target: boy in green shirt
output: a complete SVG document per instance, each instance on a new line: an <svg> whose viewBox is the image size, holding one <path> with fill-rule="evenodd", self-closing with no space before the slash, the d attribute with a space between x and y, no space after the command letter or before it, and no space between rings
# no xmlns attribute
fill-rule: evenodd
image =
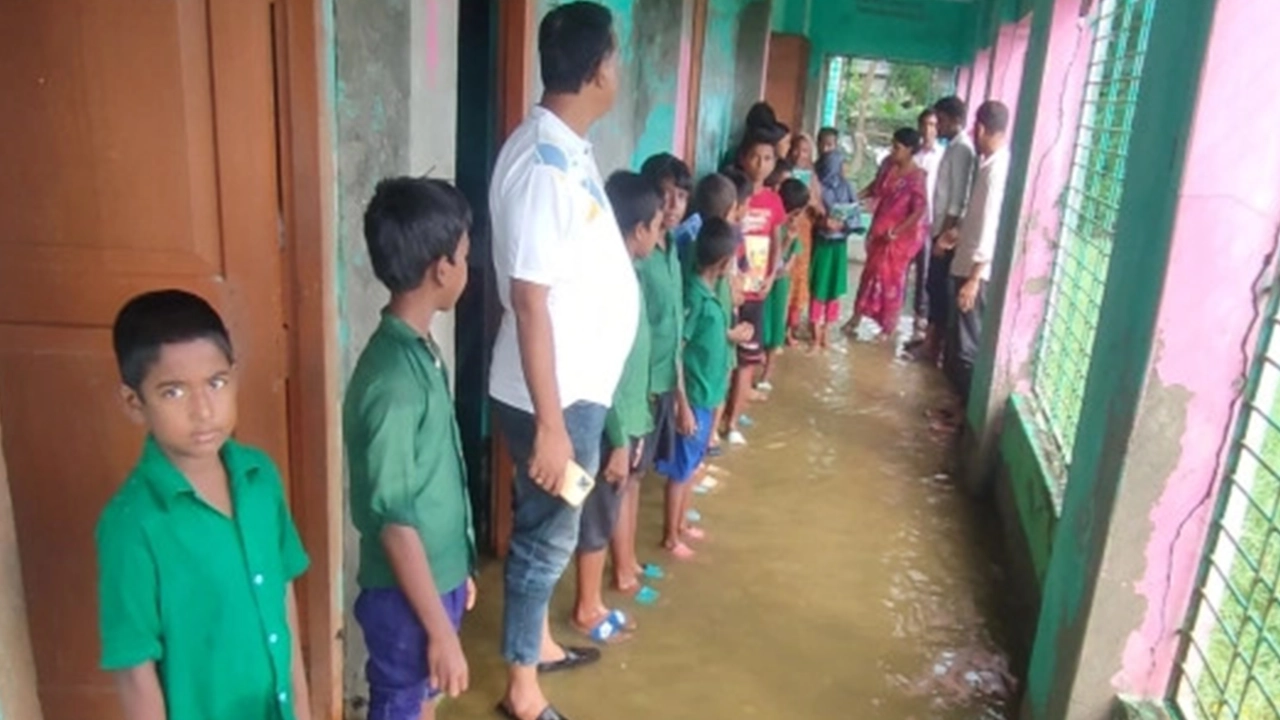
<svg viewBox="0 0 1280 720"><path fill-rule="evenodd" d="M290 516L277 469L265 453L231 439L236 426L236 371L230 338L220 317L205 300L181 290L165 290L136 296L121 309L113 327L113 343L122 381L120 391L128 416L148 430L140 460L101 515L96 532L99 567L99 606L103 669L115 673L126 719L186 720L309 720L308 692L297 635L297 615L292 582L307 568L308 560Z"/></svg>
<svg viewBox="0 0 1280 720"><path fill-rule="evenodd" d="M656 444L646 440L654 426L650 400L652 385L652 333L645 293L640 293L640 317L637 333L607 415L602 457L606 459L597 484L582 507L577 555L577 597L571 620L573 626L596 642L606 643L635 628L624 614L604 605L602 590L606 547L613 545L616 582L637 581L628 570L636 567L635 544L636 512L631 500L638 506L639 484L651 461ZM643 262L654 250L663 233L663 215L659 195L653 184L638 174L623 171L611 176L604 187L638 276Z"/></svg>
<svg viewBox="0 0 1280 720"><path fill-rule="evenodd" d="M675 498L677 518L683 518L688 511L693 479L706 454L714 427L714 409L725 401L728 390L731 342L745 336L749 328L740 328L730 331L730 318L714 291L716 283L728 273L735 256L735 230L723 219L711 218L704 221L694 248L697 271L696 280L689 285L682 357L688 400L695 418L695 432L681 436L670 461L656 463L657 470L670 479L679 492Z"/></svg>
<svg viewBox="0 0 1280 720"><path fill-rule="evenodd" d="M366 674L370 689L369 716L391 720L432 719L439 694L455 697L468 689L469 669L458 636L463 614L475 605L474 538L468 490L448 371L430 331L435 315L453 309L467 282L471 211L460 192L441 180L401 177L380 182L364 215L364 231L374 275L390 290L391 300L354 370L344 401L343 418L350 482L351 515L360 537L359 593L354 610L369 652Z"/></svg>

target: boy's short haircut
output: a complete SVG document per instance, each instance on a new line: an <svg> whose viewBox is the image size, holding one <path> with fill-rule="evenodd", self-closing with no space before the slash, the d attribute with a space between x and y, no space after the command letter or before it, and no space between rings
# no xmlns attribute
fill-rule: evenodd
<svg viewBox="0 0 1280 720"><path fill-rule="evenodd" d="M940 100L933 106L938 115L947 117L963 126L966 122L967 118L967 107L965 102L957 96L949 96Z"/></svg>
<svg viewBox="0 0 1280 720"><path fill-rule="evenodd" d="M661 210L662 202L657 186L648 179L639 174L627 171L617 171L607 179L605 189L620 229L624 238L630 236L638 226L647 224L655 218Z"/></svg>
<svg viewBox="0 0 1280 720"><path fill-rule="evenodd" d="M999 101L985 101L978 109L975 118L975 124L981 124L989 133L1002 133L1007 131L1009 123L1009 109L1005 104Z"/></svg>
<svg viewBox="0 0 1280 720"><path fill-rule="evenodd" d="M754 192L754 185L742 170L736 167L729 167L722 171L722 174L730 180L734 185L737 195L737 199L739 203L745 203L750 199Z"/></svg>
<svg viewBox="0 0 1280 720"><path fill-rule="evenodd" d="M736 250L736 240L734 230L725 219L718 218L709 218L704 221L696 240L696 257L698 269L701 271L713 266L733 256Z"/></svg>
<svg viewBox="0 0 1280 720"><path fill-rule="evenodd" d="M712 218L727 219L730 211L739 200L737 187L732 180L722 173L714 173L704 177L696 186L693 201L693 208L704 220Z"/></svg>
<svg viewBox="0 0 1280 720"><path fill-rule="evenodd" d="M748 131L740 145L737 156L740 160L757 147L759 146L766 145L774 149L776 155L777 144L780 139L764 131L756 129L753 129Z"/></svg>
<svg viewBox="0 0 1280 720"><path fill-rule="evenodd" d="M819 143L820 145L825 137L835 137L838 142L839 134L837 129L833 127L824 127L819 130L817 138L818 145Z"/></svg>
<svg viewBox="0 0 1280 720"><path fill-rule="evenodd" d="M641 167L640 174L655 186L660 188L663 182L670 181L678 188L688 192L692 191L693 187L692 175L688 167L683 161L671 154L663 152L649 157Z"/></svg>
<svg viewBox="0 0 1280 720"><path fill-rule="evenodd" d="M616 51L613 29L613 14L608 8L593 2L571 2L552 9L540 23L538 41L541 77L546 92L553 94L577 94L596 74L605 60Z"/></svg>
<svg viewBox="0 0 1280 720"><path fill-rule="evenodd" d="M928 107L921 111L917 117L917 124L924 122L928 118L932 117L936 119L937 115L937 111L932 107Z"/></svg>
<svg viewBox="0 0 1280 720"><path fill-rule="evenodd" d="M810 203L811 196L809 187L803 182L794 178L789 178L781 184L779 191L785 211L789 214L802 209Z"/></svg>
<svg viewBox="0 0 1280 720"><path fill-rule="evenodd" d="M163 346L199 340L207 340L219 348L231 364L235 360L229 335L221 318L209 303L194 294L181 290L169 289L144 293L129 300L118 313L113 326L113 345L122 382L135 391L139 391L149 370L158 360Z"/></svg>
<svg viewBox="0 0 1280 720"><path fill-rule="evenodd" d="M420 286L429 267L441 259L453 260L462 236L469 229L472 217L469 205L461 192L443 180L422 178L398 177L381 180L364 213L364 234L374 274L393 294L411 291Z"/></svg>

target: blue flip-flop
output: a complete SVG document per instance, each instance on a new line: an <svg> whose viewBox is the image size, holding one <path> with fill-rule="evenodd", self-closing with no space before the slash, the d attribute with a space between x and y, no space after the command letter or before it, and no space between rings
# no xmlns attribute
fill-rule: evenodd
<svg viewBox="0 0 1280 720"><path fill-rule="evenodd" d="M606 619L620 632L630 633L636 631L636 626L626 614L621 610L617 609L612 609Z"/></svg>
<svg viewBox="0 0 1280 720"><path fill-rule="evenodd" d="M659 565L651 563L642 565L642 575L647 579L654 580L663 579L665 576L665 572Z"/></svg>
<svg viewBox="0 0 1280 720"><path fill-rule="evenodd" d="M626 632L625 624L615 621L614 613L610 613L600 620L586 635L593 642L603 645L608 644L616 640L620 634Z"/></svg>
<svg viewBox="0 0 1280 720"><path fill-rule="evenodd" d="M699 511L695 509L689 509L686 514L686 518L689 522L694 523L700 522L703 519Z"/></svg>
<svg viewBox="0 0 1280 720"><path fill-rule="evenodd" d="M635 602L640 605L647 606L654 605L660 597L660 593L649 586L643 586L635 593Z"/></svg>
<svg viewBox="0 0 1280 720"><path fill-rule="evenodd" d="M739 416L738 421L739 425L745 428L749 428L753 427L755 423L753 419L747 415L744 414Z"/></svg>

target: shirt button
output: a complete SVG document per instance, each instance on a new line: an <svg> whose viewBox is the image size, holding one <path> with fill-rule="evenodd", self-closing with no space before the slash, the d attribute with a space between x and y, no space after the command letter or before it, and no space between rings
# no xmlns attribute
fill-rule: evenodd
<svg viewBox="0 0 1280 720"><path fill-rule="evenodd" d="M288 698L287 692L281 691L278 695L278 699L280 703L286 703Z"/></svg>
<svg viewBox="0 0 1280 720"><path fill-rule="evenodd" d="M268 638L269 644L273 645L277 643L279 638L277 634L271 633Z"/></svg>
<svg viewBox="0 0 1280 720"><path fill-rule="evenodd" d="M256 574L253 578L253 583L257 586L261 586L264 581L264 577L260 574Z"/></svg>

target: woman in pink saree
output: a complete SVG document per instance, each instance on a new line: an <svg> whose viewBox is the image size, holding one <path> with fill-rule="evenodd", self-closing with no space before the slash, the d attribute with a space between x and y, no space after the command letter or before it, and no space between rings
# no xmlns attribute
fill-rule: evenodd
<svg viewBox="0 0 1280 720"><path fill-rule="evenodd" d="M903 128L895 132L891 153L881 166L876 178L861 196L875 204L873 218L866 242L867 257L857 291L853 316L843 329L846 334L853 336L864 317L872 319L880 328L879 340L889 339L896 330L905 299L906 277L910 264L923 245L927 233L923 222L927 212L926 173L915 164L914 156L921 143L921 137L915 129Z"/></svg>

